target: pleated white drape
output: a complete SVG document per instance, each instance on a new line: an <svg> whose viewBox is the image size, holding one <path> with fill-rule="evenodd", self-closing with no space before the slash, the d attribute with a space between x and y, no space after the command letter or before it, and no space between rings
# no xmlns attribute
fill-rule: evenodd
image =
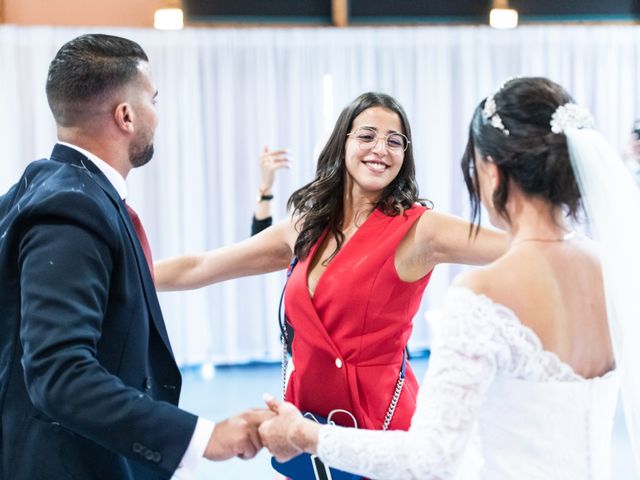
<svg viewBox="0 0 640 480"><path fill-rule="evenodd" d="M387 92L400 100L411 120L421 195L432 200L438 210L467 216L466 197L458 165L467 137L468 120L477 103L510 76L546 75L564 86L593 113L604 136L621 149L635 117L640 114L640 29L632 26L524 26L512 31L497 31L484 27L225 29L188 29L178 32L108 28L101 31L129 37L141 43L149 55L159 92L160 123L156 136L156 156L150 164L129 175L130 201L143 219L156 258L222 246L247 237L259 178L258 157L264 145L290 149L295 162L291 171L279 172L273 201L275 216L282 219L288 194L312 178L317 151L340 110L361 92L372 90ZM177 359L181 364L277 359L280 351L276 313L283 277L281 273L233 281L192 292L161 294L161 301ZM59 46L87 29L1 26L0 31L0 141L4 148L0 166L0 191L7 190L30 160L49 155L56 131L43 93L48 65ZM436 270L422 308L438 305L455 269L443 265ZM422 314L417 318L412 346L421 348L428 342ZM325 75L331 75L333 90L328 107L324 102Z"/></svg>

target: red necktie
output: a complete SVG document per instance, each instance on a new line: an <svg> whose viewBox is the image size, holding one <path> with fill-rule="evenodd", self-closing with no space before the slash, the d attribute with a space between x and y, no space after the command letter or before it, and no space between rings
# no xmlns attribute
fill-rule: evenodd
<svg viewBox="0 0 640 480"><path fill-rule="evenodd" d="M152 278L154 277L153 263L151 249L144 229L139 217L135 211L125 202L126 207L129 215L131 219L145 256Z"/></svg>

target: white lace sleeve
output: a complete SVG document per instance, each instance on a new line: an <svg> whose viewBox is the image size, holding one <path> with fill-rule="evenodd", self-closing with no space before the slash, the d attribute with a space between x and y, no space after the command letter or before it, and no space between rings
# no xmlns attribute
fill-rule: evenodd
<svg viewBox="0 0 640 480"><path fill-rule="evenodd" d="M506 347L502 338L496 331L494 305L485 297L479 296L466 289L451 288L441 315L432 323L433 341L430 363L418 396L416 411L409 431L372 431L330 426L321 427L317 454L328 465L371 478L396 479L445 479L452 478L461 459L476 422L476 414L487 390L495 376L500 354Z"/></svg>

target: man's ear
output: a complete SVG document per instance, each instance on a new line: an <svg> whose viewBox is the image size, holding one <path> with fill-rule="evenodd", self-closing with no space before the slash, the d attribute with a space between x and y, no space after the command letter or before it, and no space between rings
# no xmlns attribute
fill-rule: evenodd
<svg viewBox="0 0 640 480"><path fill-rule="evenodd" d="M131 134L134 130L134 126L133 124L134 116L133 109L129 103L124 102L117 105L114 111L114 119L118 128Z"/></svg>

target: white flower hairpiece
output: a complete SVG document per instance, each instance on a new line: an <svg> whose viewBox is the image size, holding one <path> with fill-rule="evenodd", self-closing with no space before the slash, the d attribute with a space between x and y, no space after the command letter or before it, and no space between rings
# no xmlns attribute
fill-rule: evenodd
<svg viewBox="0 0 640 480"><path fill-rule="evenodd" d="M567 129L574 128L594 128L595 124L594 119L587 109L574 103L568 103L558 107L551 117L550 124L552 132L558 134L565 133Z"/></svg>
<svg viewBox="0 0 640 480"><path fill-rule="evenodd" d="M501 131L508 136L509 134L509 130L505 128L505 127L500 116L497 112L497 107L495 102L494 95L491 95L486 98L485 103L483 109L483 115L486 120L495 128Z"/></svg>

